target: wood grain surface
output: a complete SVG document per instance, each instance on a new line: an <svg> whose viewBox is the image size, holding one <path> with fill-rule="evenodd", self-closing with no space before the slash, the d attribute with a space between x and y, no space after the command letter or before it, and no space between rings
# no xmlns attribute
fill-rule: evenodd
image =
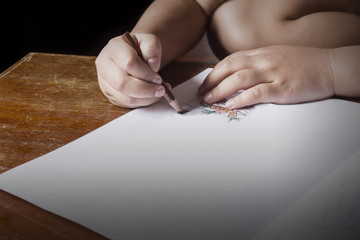
<svg viewBox="0 0 360 240"><path fill-rule="evenodd" d="M65 145L132 110L117 107L108 102L98 87L96 71L94 62L97 57L38 53L30 53L0 75L0 173L4 172ZM105 239L101 236L73 222L41 209L21 199L0 190L0 240L11 239ZM174 86L197 74L206 68L216 63L217 59L212 54L204 37L197 46L190 52L165 68L160 73L165 81L170 82Z"/></svg>
<svg viewBox="0 0 360 240"><path fill-rule="evenodd" d="M96 70L94 62L97 57L38 53L30 53L0 75L0 173L4 172L65 145L118 117L130 111L130 109L120 108L111 104L101 92L98 86ZM79 225L37 207L23 200L0 190L0 239L102 239L103 237ZM203 39L198 46L188 54L164 69L160 73L165 81L171 82L174 86L195 75L217 61L208 48Z"/></svg>

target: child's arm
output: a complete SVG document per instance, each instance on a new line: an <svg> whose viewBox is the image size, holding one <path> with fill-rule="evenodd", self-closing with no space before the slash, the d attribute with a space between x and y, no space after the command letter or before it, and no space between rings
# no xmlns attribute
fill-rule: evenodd
<svg viewBox="0 0 360 240"><path fill-rule="evenodd" d="M323 99L336 95L348 97L360 97L360 46L351 46L333 49L316 48L293 46L275 46L247 51L242 51L232 54L216 65L214 69L208 76L199 89L199 93L204 95L204 100L210 103L218 101L240 90L246 90L234 98L227 101L226 106L229 108L239 108L254 104L271 102L273 103L288 104L312 101Z"/></svg>
<svg viewBox="0 0 360 240"><path fill-rule="evenodd" d="M157 0L147 9L131 33L147 33L156 35L160 40L162 51L161 65L164 66L189 49L201 38L205 31L207 16L203 7L193 0Z"/></svg>
<svg viewBox="0 0 360 240"><path fill-rule="evenodd" d="M336 95L341 96L353 98L360 98L360 46L349 46L345 47L333 49L331 57L331 66L333 74L333 80L334 90Z"/></svg>
<svg viewBox="0 0 360 240"><path fill-rule="evenodd" d="M100 88L112 103L124 107L136 107L148 105L153 103L160 99L164 94L165 90L160 84L162 80L157 72L163 66L167 64L192 47L201 37L205 30L207 18L211 13L223 0L158 0L153 2L140 19L132 32L133 37L137 40L142 52L145 62L138 57L134 49L123 41L121 37L114 38L106 45L97 58L96 63Z"/></svg>

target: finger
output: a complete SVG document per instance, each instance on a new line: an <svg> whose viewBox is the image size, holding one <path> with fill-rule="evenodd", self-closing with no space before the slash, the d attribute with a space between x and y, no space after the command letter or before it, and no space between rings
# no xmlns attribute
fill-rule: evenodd
<svg viewBox="0 0 360 240"><path fill-rule="evenodd" d="M104 81L108 82L111 87L118 90L120 85L124 78L128 76L128 74L118 66L115 63L115 62L110 59L105 59L100 63L96 65L97 69L99 84L103 81Z"/></svg>
<svg viewBox="0 0 360 240"><path fill-rule="evenodd" d="M150 67L154 72L158 72L160 68L161 63L161 59L162 49L160 40L155 36L157 35L149 34L136 34L136 38L139 44L144 60Z"/></svg>
<svg viewBox="0 0 360 240"><path fill-rule="evenodd" d="M116 65L125 70L129 74L139 79L158 84L160 84L162 80L159 74L153 71L137 54L136 50L131 46L127 43L121 38L114 38L108 43L112 46L108 48L107 47L106 51L112 51L107 53L115 63Z"/></svg>
<svg viewBox="0 0 360 240"><path fill-rule="evenodd" d="M160 97L164 96L165 92L165 88L162 85L150 83L140 80L131 76L127 76L124 80L120 82L120 84L116 90L117 90L128 96L138 98L143 98Z"/></svg>
<svg viewBox="0 0 360 240"><path fill-rule="evenodd" d="M149 83L128 75L127 73L122 70L112 62L110 62L107 67L107 71L102 71L97 74L102 77L98 81L104 81L108 82L111 87L116 91L120 92L128 96L138 98L162 97L164 95L165 91L164 87L161 85Z"/></svg>
<svg viewBox="0 0 360 240"><path fill-rule="evenodd" d="M260 103L265 103L274 102L274 100L276 93L276 88L270 83L264 83L255 86L244 91L235 97L231 99L230 99L225 103L226 107L231 109L242 108L247 106L254 105Z"/></svg>
<svg viewBox="0 0 360 240"><path fill-rule="evenodd" d="M254 64L253 65L252 57L240 52L234 54L227 57L216 65L206 78L198 90L198 94L202 95L209 91L215 87L224 79L228 77L234 73L240 70L248 69L252 69Z"/></svg>
<svg viewBox="0 0 360 240"><path fill-rule="evenodd" d="M118 107L135 108L150 105L161 99L156 97L150 98L137 98L128 96L115 90L105 81L99 81L99 85L101 89L104 94L109 100L109 101L115 105L120 106Z"/></svg>
<svg viewBox="0 0 360 240"><path fill-rule="evenodd" d="M172 87L170 83L166 82L164 82L164 83L169 90L172 90Z"/></svg>
<svg viewBox="0 0 360 240"><path fill-rule="evenodd" d="M225 98L239 91L240 90L244 90L266 81L266 80L259 71L252 69L248 70L242 70L234 73L225 79L209 92L204 95L204 101L210 103L216 102Z"/></svg>

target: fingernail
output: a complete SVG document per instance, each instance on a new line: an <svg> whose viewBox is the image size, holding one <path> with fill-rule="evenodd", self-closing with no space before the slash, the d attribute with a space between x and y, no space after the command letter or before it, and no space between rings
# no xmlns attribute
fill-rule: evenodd
<svg viewBox="0 0 360 240"><path fill-rule="evenodd" d="M165 92L165 91L164 87L160 87L156 90L155 95L155 97L160 97L164 96Z"/></svg>
<svg viewBox="0 0 360 240"><path fill-rule="evenodd" d="M210 91L209 93L207 93L204 97L204 101L210 103L212 99L212 95Z"/></svg>
<svg viewBox="0 0 360 240"><path fill-rule="evenodd" d="M153 71L156 72L160 69L159 68L158 64L159 66L158 62L159 64L158 58L154 57L155 58L151 58L148 60L148 64Z"/></svg>
<svg viewBox="0 0 360 240"><path fill-rule="evenodd" d="M162 82L162 80L160 76L156 76L153 80L152 82L156 84L161 84Z"/></svg>
<svg viewBox="0 0 360 240"><path fill-rule="evenodd" d="M231 100L228 100L225 104L226 108L231 108L229 109L233 108L234 104L234 101L230 99Z"/></svg>

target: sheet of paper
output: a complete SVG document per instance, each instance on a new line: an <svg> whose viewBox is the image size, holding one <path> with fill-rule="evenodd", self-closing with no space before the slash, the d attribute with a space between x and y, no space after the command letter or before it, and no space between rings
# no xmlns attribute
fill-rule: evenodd
<svg viewBox="0 0 360 240"><path fill-rule="evenodd" d="M270 228L278 229L279 223L288 216L287 210L293 207L316 186L354 155L360 148L360 105L335 99L303 104L288 105L262 104L233 113L225 110L221 103L211 106L203 104L196 96L197 89L211 69L209 69L175 89L176 96L190 111L183 115L176 114L164 100L150 107L135 110L119 118L83 137L57 150L0 175L0 188L48 210L85 226L111 239L254 239L269 239L266 235L275 233ZM354 169L344 169L343 174ZM304 198L311 202L315 198Z"/></svg>
<svg viewBox="0 0 360 240"><path fill-rule="evenodd" d="M305 194L288 209L274 220L262 231L253 239L296 239L300 240L315 239L357 239L360 235L360 150L359 150Z"/></svg>

